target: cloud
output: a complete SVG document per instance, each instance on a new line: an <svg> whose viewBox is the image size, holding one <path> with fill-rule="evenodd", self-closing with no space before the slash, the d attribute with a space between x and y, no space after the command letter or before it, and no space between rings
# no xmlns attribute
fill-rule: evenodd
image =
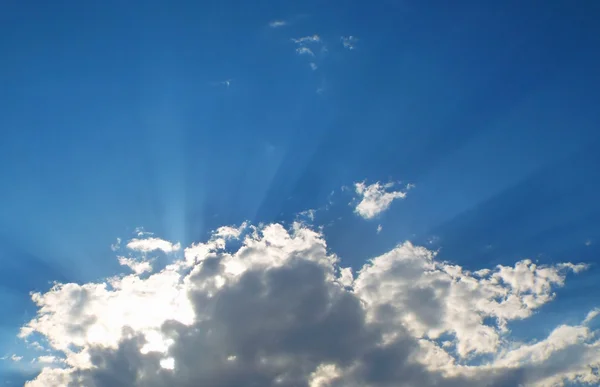
<svg viewBox="0 0 600 387"><path fill-rule="evenodd" d="M139 239L135 238L129 241L126 246L130 250L142 252L149 252L153 251L160 250L167 253L178 251L181 247L179 243L174 244L168 241L163 240L159 238L150 237L146 239Z"/></svg>
<svg viewBox="0 0 600 387"><path fill-rule="evenodd" d="M308 387L471 386L563 385L565 380L600 383L595 367L600 366L600 342L586 325L561 325L537 343L521 343L511 340L508 322L526 318L553 299L556 290L562 286L568 274L585 270L586 265L568 263L542 267L529 260L472 272L450 263L437 261L433 251L406 242L371 260L356 272L341 265L340 258L330 252L323 234L296 222L289 229L279 224L219 228L207 241L187 246L182 257L163 269L144 278L135 273L110 278L102 282L79 284L57 284L48 291L31 295L38 308L36 317L21 329L22 338L35 334L46 338L53 351L60 354L64 366L47 365L27 387L86 386L90 387L161 386L304 386Z"/></svg>
<svg viewBox="0 0 600 387"><path fill-rule="evenodd" d="M310 66L313 71L318 69L318 67L316 63L312 62L309 64Z"/></svg>
<svg viewBox="0 0 600 387"><path fill-rule="evenodd" d="M376 231L378 232L376 233L380 233L381 232L383 228L381 224L380 223L377 227Z"/></svg>
<svg viewBox="0 0 600 387"><path fill-rule="evenodd" d="M305 55L314 56L314 54L312 50L310 48L306 47L299 47L296 49L296 53L299 55Z"/></svg>
<svg viewBox="0 0 600 387"><path fill-rule="evenodd" d="M150 262L146 261L139 261L133 258L119 257L118 261L120 265L129 267L134 273L139 274L152 271L152 266Z"/></svg>
<svg viewBox="0 0 600 387"><path fill-rule="evenodd" d="M344 48L351 50L353 50L358 39L356 37L349 35L351 36L342 36L341 39L342 44Z"/></svg>
<svg viewBox="0 0 600 387"><path fill-rule="evenodd" d="M274 28L280 28L285 26L288 25L287 21L283 20L274 20L269 23L269 27Z"/></svg>
<svg viewBox="0 0 600 387"><path fill-rule="evenodd" d="M406 191L386 191L393 186L393 183L382 184L378 182L367 186L364 182L359 182L355 184L355 193L360 197L360 202L356 205L355 210L356 213L365 219L371 219L375 217L388 209L393 201L397 199L402 199L406 197ZM413 187L411 184L406 187L407 190Z"/></svg>
<svg viewBox="0 0 600 387"><path fill-rule="evenodd" d="M311 43L320 43L321 39L319 35L315 34L313 35L307 36L299 38L293 38L292 41L297 44L302 46Z"/></svg>

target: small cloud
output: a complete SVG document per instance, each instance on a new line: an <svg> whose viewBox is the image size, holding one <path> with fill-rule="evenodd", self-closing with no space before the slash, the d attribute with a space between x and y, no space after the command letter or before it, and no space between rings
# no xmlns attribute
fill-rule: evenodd
<svg viewBox="0 0 600 387"><path fill-rule="evenodd" d="M356 43L358 39L356 37L349 35L351 36L343 36L342 35L341 40L343 47L349 50L353 50L355 47L355 43Z"/></svg>
<svg viewBox="0 0 600 387"><path fill-rule="evenodd" d="M376 230L378 234L382 231L382 225L380 225L382 224L378 225Z"/></svg>
<svg viewBox="0 0 600 387"><path fill-rule="evenodd" d="M589 312L583 322L583 325L587 325L599 315L600 315L600 308L596 308Z"/></svg>
<svg viewBox="0 0 600 387"><path fill-rule="evenodd" d="M296 49L296 53L299 55L307 55L314 56L314 54L312 50L307 47L302 46L304 47L299 47Z"/></svg>
<svg viewBox="0 0 600 387"><path fill-rule="evenodd" d="M299 45L304 45L310 43L320 43L321 39L319 35L315 34L311 36L307 36L299 38L292 38L293 42Z"/></svg>
<svg viewBox="0 0 600 387"><path fill-rule="evenodd" d="M214 232L214 236L226 239L238 239L241 235L244 230L248 227L248 222L243 222L239 227L225 226L221 226Z"/></svg>
<svg viewBox="0 0 600 387"><path fill-rule="evenodd" d="M233 79L227 79L225 80L216 82L212 82L211 85L216 86L224 86L227 88L229 88L231 86Z"/></svg>
<svg viewBox="0 0 600 387"><path fill-rule="evenodd" d="M313 71L318 69L318 67L316 63L312 62L309 64L310 66Z"/></svg>
<svg viewBox="0 0 600 387"><path fill-rule="evenodd" d="M130 240L127 244L128 249L145 253L157 250L160 250L166 253L169 253L180 250L180 244L178 243L174 244L168 241L163 240L159 238L148 238L146 239L134 239Z"/></svg>
<svg viewBox="0 0 600 387"><path fill-rule="evenodd" d="M20 362L23 358L22 356L19 356L15 354L14 354L10 357L12 361L16 362Z"/></svg>
<svg viewBox="0 0 600 387"><path fill-rule="evenodd" d="M355 193L358 194L361 199L357 206L354 208L356 213L365 219L372 219L389 208L392 202L396 199L402 199L406 197L406 192L398 191L386 191L394 185L393 183L382 184L378 182L367 186L364 182L359 182L355 184Z"/></svg>
<svg viewBox="0 0 600 387"><path fill-rule="evenodd" d="M274 28L280 28L285 26L288 25L287 21L283 20L274 20L269 23L269 27Z"/></svg>
<svg viewBox="0 0 600 387"><path fill-rule="evenodd" d="M316 210L312 209L308 209L310 210L306 210L299 213L298 216L308 218L310 221L314 221L316 212Z"/></svg>
<svg viewBox="0 0 600 387"><path fill-rule="evenodd" d="M588 239L588 240L585 241L585 246L590 246L592 245L592 241Z"/></svg>
<svg viewBox="0 0 600 387"><path fill-rule="evenodd" d="M121 238L117 238L115 243L111 245L111 249L112 251L116 251L120 249L121 247Z"/></svg>
<svg viewBox="0 0 600 387"><path fill-rule="evenodd" d="M138 261L132 258L120 257L118 259L120 265L129 267L134 273L139 275L148 272L152 272L152 266L150 262L146 261Z"/></svg>
<svg viewBox="0 0 600 387"><path fill-rule="evenodd" d="M154 233L145 231L144 227L137 227L135 230L135 234L139 237L150 236L154 235L152 234Z"/></svg>

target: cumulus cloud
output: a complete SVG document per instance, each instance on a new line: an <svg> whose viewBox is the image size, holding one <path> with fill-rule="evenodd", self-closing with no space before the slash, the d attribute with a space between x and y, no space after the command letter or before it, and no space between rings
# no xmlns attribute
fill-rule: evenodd
<svg viewBox="0 0 600 387"><path fill-rule="evenodd" d="M150 262L143 260L137 260L133 258L119 257L118 261L120 265L129 267L134 273L139 274L152 271L152 266Z"/></svg>
<svg viewBox="0 0 600 387"><path fill-rule="evenodd" d="M274 20L269 23L269 27L274 28L280 28L286 26L288 23L284 20Z"/></svg>
<svg viewBox="0 0 600 387"><path fill-rule="evenodd" d="M371 219L375 217L388 209L393 201L397 199L404 199L407 195L406 191L414 186L412 185L408 185L405 191L387 191L395 185L392 183L382 184L378 182L370 185L366 185L365 182L355 183L355 192L360 199L355 208L356 213L365 219Z"/></svg>
<svg viewBox="0 0 600 387"><path fill-rule="evenodd" d="M556 327L546 338L535 343L521 343L511 340L508 323L526 318L550 301L569 273L585 270L586 265L569 263L542 267L527 259L510 266L498 266L471 272L451 263L437 261L435 252L406 242L369 261L355 273L328 250L324 235L299 222L286 229L282 224L218 228L207 241L187 246L182 257L158 272L143 277L135 272L92 283L55 284L49 291L31 295L38 308L36 317L22 327L20 336L42 335L58 358L48 362L37 377L25 385L31 387L85 386L89 387L230 386L382 387L401 386L535 386L564 385L565 380L599 384L600 342L586 324Z"/></svg>

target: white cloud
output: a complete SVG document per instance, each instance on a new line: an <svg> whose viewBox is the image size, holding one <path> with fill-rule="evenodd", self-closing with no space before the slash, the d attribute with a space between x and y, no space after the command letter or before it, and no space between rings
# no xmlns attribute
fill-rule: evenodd
<svg viewBox="0 0 600 387"><path fill-rule="evenodd" d="M378 225L376 230L378 234L382 231L382 225L380 224Z"/></svg>
<svg viewBox="0 0 600 387"><path fill-rule="evenodd" d="M23 358L22 356L19 356L15 354L14 354L10 357L12 361L16 362L20 362Z"/></svg>
<svg viewBox="0 0 600 387"><path fill-rule="evenodd" d="M298 45L305 45L311 43L320 43L321 39L319 35L315 34L316 35L307 36L299 38L295 38L291 40Z"/></svg>
<svg viewBox="0 0 600 387"><path fill-rule="evenodd" d="M248 226L248 222L243 222L239 227L225 226L220 227L212 234L216 237L226 239L235 239L239 238L244 230L246 230Z"/></svg>
<svg viewBox="0 0 600 387"><path fill-rule="evenodd" d="M152 271L152 266L150 262L144 260L140 261L133 258L119 257L118 260L120 265L129 267L134 273L139 274Z"/></svg>
<svg viewBox="0 0 600 387"><path fill-rule="evenodd" d="M117 238L115 243L111 245L111 249L112 251L116 251L120 249L121 247L121 238Z"/></svg>
<svg viewBox="0 0 600 387"><path fill-rule="evenodd" d="M457 387L529 385L534 386L563 385L565 380L600 383L595 367L600 366L600 341L586 323L595 316L593 310L582 325L556 327L546 338L534 343L513 342L507 323L526 318L552 299L569 274L584 270L587 266L573 263L541 266L525 259L511 266L498 266L471 272L451 263L437 261L435 252L406 242L369 261L355 273L348 267L340 267L340 259L329 252L324 235L297 222L288 229L279 224L218 228L207 241L187 247L182 258L158 272L142 277L134 272L95 283L57 284L47 292L31 295L38 308L37 316L22 328L21 337L40 334L60 357L48 360L37 378L27 383L27 387L81 385L89 387L128 386L264 386L351 387L426 386ZM230 239L240 239L233 252L223 249Z"/></svg>
<svg viewBox="0 0 600 387"><path fill-rule="evenodd" d="M181 246L178 242L174 244L168 241L158 238L150 237L152 238L140 239L135 238L129 241L126 246L130 250L142 252L150 252L160 250L166 253L171 253L179 250Z"/></svg>
<svg viewBox="0 0 600 387"><path fill-rule="evenodd" d="M341 39L342 44L344 48L351 50L353 50L358 39L356 37L349 35L351 36L342 36Z"/></svg>
<svg viewBox="0 0 600 387"><path fill-rule="evenodd" d="M378 182L367 186L364 182L359 182L355 184L355 193L360 197L360 202L356 205L355 210L356 213L365 219L371 219L388 209L393 201L397 199L401 199L405 198L407 194L406 191L386 191L395 185L392 183L382 184ZM407 186L407 190L412 187Z"/></svg>
<svg viewBox="0 0 600 387"><path fill-rule="evenodd" d="M586 315L586 317L583 322L584 325L586 325L593 321L596 317L600 315L600 308L596 308L592 310Z"/></svg>
<svg viewBox="0 0 600 387"><path fill-rule="evenodd" d="M306 47L299 47L296 49L296 53L299 55L305 55L314 56L314 54L312 50L310 48Z"/></svg>
<svg viewBox="0 0 600 387"><path fill-rule="evenodd" d="M63 359L57 358L56 356L48 355L43 355L45 356L40 356L35 359L38 363L46 364L50 365L63 363Z"/></svg>
<svg viewBox="0 0 600 387"><path fill-rule="evenodd" d="M310 66L313 71L318 69L318 67L316 63L312 62L309 64Z"/></svg>
<svg viewBox="0 0 600 387"><path fill-rule="evenodd" d="M287 21L283 20L274 20L269 23L269 27L274 28L279 28L288 25Z"/></svg>

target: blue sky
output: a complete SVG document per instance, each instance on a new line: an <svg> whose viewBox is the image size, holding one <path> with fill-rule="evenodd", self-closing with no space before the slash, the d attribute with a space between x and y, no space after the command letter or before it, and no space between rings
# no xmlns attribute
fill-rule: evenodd
<svg viewBox="0 0 600 387"><path fill-rule="evenodd" d="M0 349L7 355L24 351L18 329L37 314L29 292L48 290L52 281L83 283L111 276L121 270L110 247L117 238L130 238L137 226L185 246L210 238L210 232L223 225L293 222L299 212L316 208L315 226L323 225L328 248L354 269L406 240L439 251L438 257L472 270L510 264L525 258L549 265L567 261L592 264L587 271L569 279L556 298L529 319L514 322L513 334L524 340L543 337L558 324L580 322L596 304L600 291L597 266L600 249L600 133L600 50L600 7L593 1L570 2L464 1L453 3L382 0L374 2L309 1L119 2L9 2L0 6L0 107L0 182L0 298L4 313L0 327ZM353 213L354 182L414 184L404 198L370 221ZM19 371L12 361L0 364L5 375ZM318 41L292 41L317 35Z"/></svg>

